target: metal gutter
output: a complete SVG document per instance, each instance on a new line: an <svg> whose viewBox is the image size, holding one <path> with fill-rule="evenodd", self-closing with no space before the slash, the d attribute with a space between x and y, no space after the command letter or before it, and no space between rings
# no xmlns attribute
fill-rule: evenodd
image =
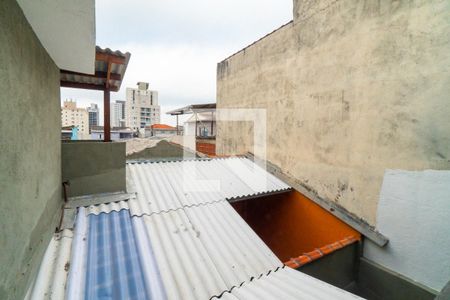
<svg viewBox="0 0 450 300"><path fill-rule="evenodd" d="M290 176L285 174L278 166L268 161L263 161L255 157L252 153L249 153L244 156L260 165L266 165L267 172L268 172L282 180L291 186L296 190L332 214L351 227L358 231L377 245L383 248L389 241L389 239L378 231L376 231L374 227L369 225L368 223L347 211L346 209L334 202L319 196L309 188L303 185Z"/></svg>

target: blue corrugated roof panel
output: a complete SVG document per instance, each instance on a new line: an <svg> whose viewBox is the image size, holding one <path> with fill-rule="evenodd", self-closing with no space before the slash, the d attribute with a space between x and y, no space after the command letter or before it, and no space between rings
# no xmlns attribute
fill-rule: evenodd
<svg viewBox="0 0 450 300"><path fill-rule="evenodd" d="M86 278L84 299L150 299L150 291L146 290L149 288L145 283L142 267L138 253L130 215L128 210L123 210L119 212L112 212L108 214L93 215L89 215L89 225Z"/></svg>

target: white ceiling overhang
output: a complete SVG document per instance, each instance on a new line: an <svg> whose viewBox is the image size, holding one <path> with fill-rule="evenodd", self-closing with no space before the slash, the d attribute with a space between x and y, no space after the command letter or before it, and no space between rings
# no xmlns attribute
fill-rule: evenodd
<svg viewBox="0 0 450 300"><path fill-rule="evenodd" d="M74 1L70 0L17 0L27 19L43 46L60 69L89 74L93 74L95 67L95 0L78 0Z"/></svg>

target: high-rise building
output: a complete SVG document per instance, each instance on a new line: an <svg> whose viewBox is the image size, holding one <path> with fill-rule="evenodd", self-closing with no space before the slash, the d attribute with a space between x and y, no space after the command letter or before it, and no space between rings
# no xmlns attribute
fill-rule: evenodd
<svg viewBox="0 0 450 300"><path fill-rule="evenodd" d="M89 139L89 115L88 111L84 108L78 108L75 101L71 100L65 100L62 106L61 111L62 127L70 126L74 126L78 127L78 135L80 139Z"/></svg>
<svg viewBox="0 0 450 300"><path fill-rule="evenodd" d="M158 92L156 91L149 90L149 84L145 82L138 82L137 84L138 88L126 88L126 126L137 130L156 124L160 124L160 107L158 101Z"/></svg>
<svg viewBox="0 0 450 300"><path fill-rule="evenodd" d="M116 100L117 101L111 103L110 106L110 114L111 126L114 127L125 127L126 125L125 118L126 120L125 109L126 101Z"/></svg>
<svg viewBox="0 0 450 300"><path fill-rule="evenodd" d="M91 103L90 107L87 108L87 111L89 115L89 129L92 129L93 126L99 126L99 109L97 104L93 104Z"/></svg>

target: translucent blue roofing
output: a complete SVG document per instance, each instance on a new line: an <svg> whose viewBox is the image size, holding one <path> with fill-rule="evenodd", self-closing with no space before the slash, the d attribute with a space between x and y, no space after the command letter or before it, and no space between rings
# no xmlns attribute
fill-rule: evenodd
<svg viewBox="0 0 450 300"><path fill-rule="evenodd" d="M112 212L108 214L93 215L89 215L89 225L86 278L85 285L84 299L150 299L150 294L145 283L142 267L137 250L135 238L132 227L130 214L128 210L123 210L119 212Z"/></svg>

